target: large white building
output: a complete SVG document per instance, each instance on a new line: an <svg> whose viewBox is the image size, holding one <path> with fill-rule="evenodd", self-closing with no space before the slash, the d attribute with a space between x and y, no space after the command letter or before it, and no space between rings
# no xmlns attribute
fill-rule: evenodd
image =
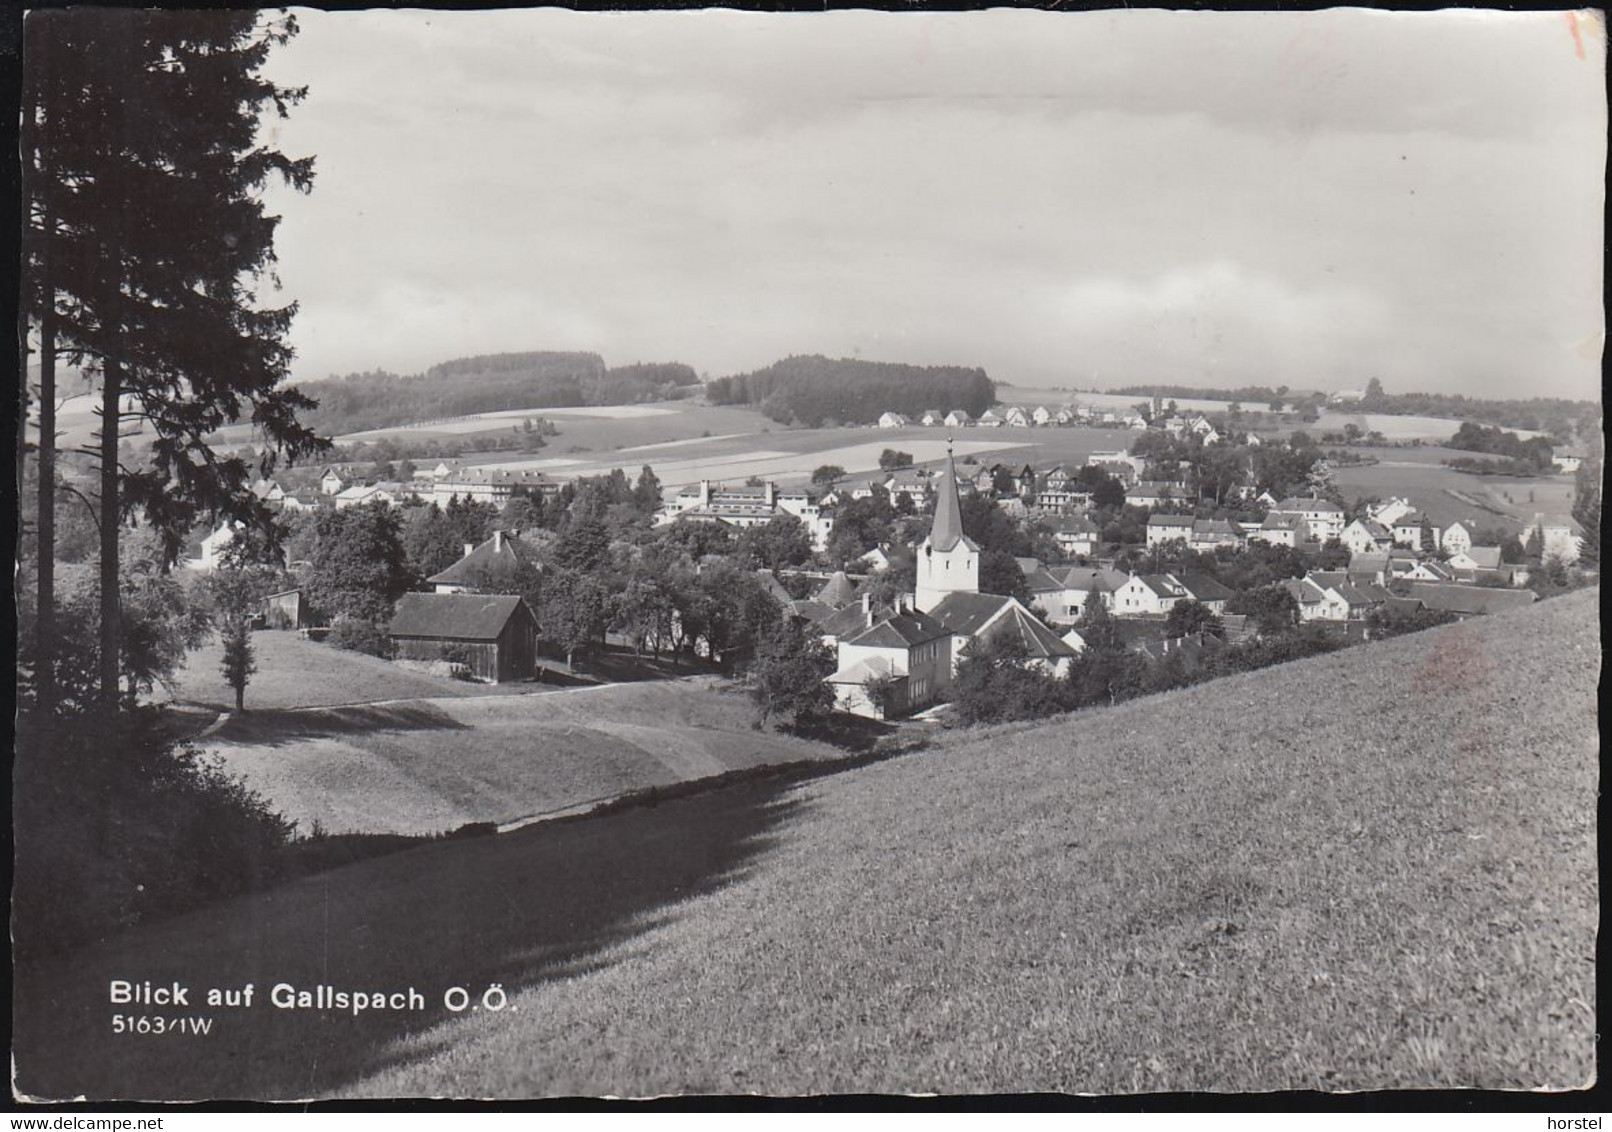
<svg viewBox="0 0 1612 1132"><path fill-rule="evenodd" d="M657 515L656 524L663 525L682 520L723 523L741 529L765 525L780 515L791 515L805 525L815 550L825 549L833 527L833 518L823 515L818 504L804 490L780 491L775 483L731 487L703 479L699 484L683 488Z"/></svg>

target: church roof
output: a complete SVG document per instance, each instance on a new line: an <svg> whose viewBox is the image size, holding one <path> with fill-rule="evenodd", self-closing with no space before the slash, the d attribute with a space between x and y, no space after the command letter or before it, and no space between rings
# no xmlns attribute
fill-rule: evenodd
<svg viewBox="0 0 1612 1132"><path fill-rule="evenodd" d="M941 478L934 519L929 538L932 549L944 552L952 550L960 543L967 543L970 549L978 548L965 537L962 524L960 499L957 487L956 472L952 456L949 451L945 473Z"/></svg>

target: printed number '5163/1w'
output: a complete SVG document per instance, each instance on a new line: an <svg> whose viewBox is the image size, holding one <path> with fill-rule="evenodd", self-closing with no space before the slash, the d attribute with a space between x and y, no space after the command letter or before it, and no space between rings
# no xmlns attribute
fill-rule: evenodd
<svg viewBox="0 0 1612 1132"><path fill-rule="evenodd" d="M204 1035L210 1032L213 1018L178 1017L114 1014L112 1018L112 1033L147 1034L158 1035L169 1033Z"/></svg>

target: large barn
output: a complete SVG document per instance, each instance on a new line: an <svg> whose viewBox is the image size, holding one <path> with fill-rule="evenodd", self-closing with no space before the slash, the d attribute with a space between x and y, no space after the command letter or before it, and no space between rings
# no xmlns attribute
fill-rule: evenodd
<svg viewBox="0 0 1612 1132"><path fill-rule="evenodd" d="M396 658L411 660L448 660L464 663L476 679L494 683L532 678L536 664L538 624L534 615L520 596L459 593L406 593L398 602L389 628Z"/></svg>

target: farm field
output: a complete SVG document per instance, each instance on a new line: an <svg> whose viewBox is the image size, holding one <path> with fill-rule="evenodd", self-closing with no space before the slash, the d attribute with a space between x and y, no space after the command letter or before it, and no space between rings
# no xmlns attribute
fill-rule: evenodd
<svg viewBox="0 0 1612 1132"><path fill-rule="evenodd" d="M945 458L948 429L911 426L903 429L848 428L828 429L785 429L770 425L770 431L714 436L672 445L628 449L592 456L578 454L504 457L492 453L475 460L479 466L548 471L563 477L604 474L617 467L633 474L647 462L666 487L678 487L708 479L738 482L756 475L787 485L804 484L816 467L826 464L842 466L852 476L878 472L878 458L887 447L911 454L916 465L937 465ZM1136 434L1131 430L1082 428L988 429L969 428L951 433L958 459L1082 463L1093 451L1125 449ZM561 437L553 438L546 452L569 452L563 424Z"/></svg>
<svg viewBox="0 0 1612 1132"><path fill-rule="evenodd" d="M235 717L199 743L306 832L317 824L329 833L437 834L475 822L508 823L602 801L627 793L760 766L839 756L834 748L785 735L752 731L753 707L741 693L723 693L709 677L555 690L543 696L423 698L364 706L250 713Z"/></svg>
<svg viewBox="0 0 1612 1132"><path fill-rule="evenodd" d="M1582 1087L1595 1078L1598 591L1588 590L1522 610L1037 725L954 733L934 749L825 777L758 782L586 819L428 846L357 864L140 930L30 969L17 982L14 1087L36 1096L197 1097L649 1095L671 1092L1104 1092ZM423 992L420 1012L220 1011L211 1037L132 1041L109 1033L104 990L109 977L178 978L194 986L292 985ZM510 1009L451 1015L440 1004L444 988L506 989Z"/></svg>
<svg viewBox="0 0 1612 1132"><path fill-rule="evenodd" d="M1404 497L1441 527L1459 520L1484 526L1499 525L1522 529L1537 512L1547 515L1566 515L1572 507L1573 477L1549 476L1527 479L1471 475L1443 467L1438 461L1460 453L1440 448L1358 450L1379 459L1379 464L1356 467L1336 466L1333 479L1347 500L1361 496Z"/></svg>

